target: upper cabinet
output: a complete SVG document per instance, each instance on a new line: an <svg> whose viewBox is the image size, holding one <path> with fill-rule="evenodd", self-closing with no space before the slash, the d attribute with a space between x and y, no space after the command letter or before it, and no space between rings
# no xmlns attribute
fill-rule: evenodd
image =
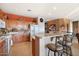
<svg viewBox="0 0 79 59"><path fill-rule="evenodd" d="M2 11L2 10L0 10L0 19L4 20L6 24L6 27L9 30L17 28L16 29L24 29L27 28L29 24L36 24L37 23L37 19L32 17L28 17L28 16L20 16L20 15L10 14ZM1 24L3 24L1 23ZM2 26L2 25L1 26Z"/></svg>

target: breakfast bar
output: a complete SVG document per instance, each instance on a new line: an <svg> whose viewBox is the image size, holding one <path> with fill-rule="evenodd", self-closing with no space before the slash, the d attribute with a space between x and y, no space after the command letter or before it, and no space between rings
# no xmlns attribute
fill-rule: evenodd
<svg viewBox="0 0 79 59"><path fill-rule="evenodd" d="M38 51L38 55L40 55L40 56L47 56L48 55L48 49L46 48L46 46L48 43L55 43L56 40L56 37L61 37L61 40L63 39L64 35L70 35L71 33L59 33L59 34L56 33L54 34L53 33L50 33L50 34L46 33L45 35L43 33L36 36L36 37L39 37L37 39L34 39L34 41L38 42L38 44L37 45L35 45L35 48L37 48L38 47L39 48L39 50L37 50ZM32 42L32 43L34 43ZM37 45L39 45L37 46ZM52 39L51 38L52 38ZM60 38L59 38L60 39ZM38 46L39 46L39 47Z"/></svg>

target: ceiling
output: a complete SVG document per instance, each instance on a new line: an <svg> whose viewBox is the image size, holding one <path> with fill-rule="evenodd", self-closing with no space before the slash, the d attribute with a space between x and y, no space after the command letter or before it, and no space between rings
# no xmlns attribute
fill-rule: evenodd
<svg viewBox="0 0 79 59"><path fill-rule="evenodd" d="M6 12L9 13L13 13L14 14L26 16L35 17L43 17L47 20L49 20L57 18L61 18L66 17L74 21L79 19L79 4L75 3L77 4L73 3L68 4L70 3L0 3L0 9L1 9Z"/></svg>

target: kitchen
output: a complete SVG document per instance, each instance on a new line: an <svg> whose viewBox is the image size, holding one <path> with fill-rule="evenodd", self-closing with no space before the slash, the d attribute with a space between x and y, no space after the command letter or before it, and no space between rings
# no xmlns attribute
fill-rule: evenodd
<svg viewBox="0 0 79 59"><path fill-rule="evenodd" d="M11 46L11 47L13 44L20 43L20 42L30 42L31 40L30 40L30 33L29 33L29 30L30 30L30 24L35 24L35 22L33 20L34 18L31 18L31 17L23 17L23 16L14 15L14 14L8 14L8 13L3 12L2 10L0 10L1 13L0 14L1 15L1 23L0 24L1 24L1 27L0 27L1 29L0 29L0 36L1 36L1 39L6 39L6 42L5 45L8 45L5 47L6 49L5 49L6 52L5 53L3 53L4 51L3 51L4 50L3 48L1 50L2 53L5 54L9 55L10 54L10 51L9 51ZM3 40L2 43L1 43L2 45L1 45L1 48L4 45ZM7 51L6 50L7 50Z"/></svg>
<svg viewBox="0 0 79 59"><path fill-rule="evenodd" d="M0 55L3 56L62 56L62 55L66 56L70 56L79 55L78 53L77 55L79 47L78 49L77 47L77 53L75 53L75 49L74 47L78 45L78 40L75 34L79 32L78 30L79 26L78 25L79 23L77 19L76 21L72 20L76 17L73 15L78 12L78 4L16 4L18 3L12 4L7 3L9 4L2 3L4 4L0 4L1 5L0 16ZM49 47L51 43L55 44L56 42L54 41L58 40L57 42L57 44L59 40L64 42L63 40L67 39L70 39L71 40L72 38L72 42L70 42L70 44L72 43L72 47L71 45L67 46L62 44L60 44L62 49L61 50L61 51L56 50L56 51L51 49L53 49L54 48L50 48L54 46ZM47 11L52 9L52 7L53 6L56 5L57 7L61 7L57 10L58 9L55 7L53 7L53 11L51 11L51 13L53 12L52 16L56 15L55 17L51 17L45 18L47 17L46 12L48 13ZM61 10L65 10L65 8L69 8L67 12L65 12L69 15L65 16L64 11L63 12L61 15L61 17L56 17L59 16L60 16L60 12L58 10L63 11ZM26 9L23 9L22 10L23 6L27 6L26 12L28 14L25 14L25 12L21 12L25 10ZM64 52L65 48L71 51L69 52L71 53L67 53L70 51L65 51ZM46 7L47 9L45 12L45 14L42 14L42 11L43 13ZM33 13L32 10L28 8L32 8L33 10ZM48 15L49 16L51 16L50 12ZM49 8L46 6L51 6L50 8ZM73 9L75 9L71 12L69 12ZM34 11L34 15L31 15L32 12L33 14ZM72 17L71 18L66 17L68 16ZM12 10L14 11L9 11L9 9ZM24 15L21 16L21 14L22 14ZM33 9L34 7L36 9ZM38 12L39 10L41 12ZM19 14L17 13L20 13L20 16ZM41 13L41 15L38 14ZM65 40L66 44L67 42ZM9 8L14 8L12 9ZM70 8L71 6L72 8ZM21 9L19 9L20 7ZM36 11L37 9L38 11ZM72 18L73 17L74 17L73 19ZM62 6L63 5L65 6ZM11 13L12 12L14 13ZM35 13L36 12L38 13ZM56 13L58 14L55 14Z"/></svg>

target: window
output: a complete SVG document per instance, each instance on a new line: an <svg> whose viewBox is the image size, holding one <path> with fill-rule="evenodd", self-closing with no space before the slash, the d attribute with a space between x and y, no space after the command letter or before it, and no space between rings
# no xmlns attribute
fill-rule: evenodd
<svg viewBox="0 0 79 59"><path fill-rule="evenodd" d="M5 22L4 21L0 19L0 28L5 28Z"/></svg>

